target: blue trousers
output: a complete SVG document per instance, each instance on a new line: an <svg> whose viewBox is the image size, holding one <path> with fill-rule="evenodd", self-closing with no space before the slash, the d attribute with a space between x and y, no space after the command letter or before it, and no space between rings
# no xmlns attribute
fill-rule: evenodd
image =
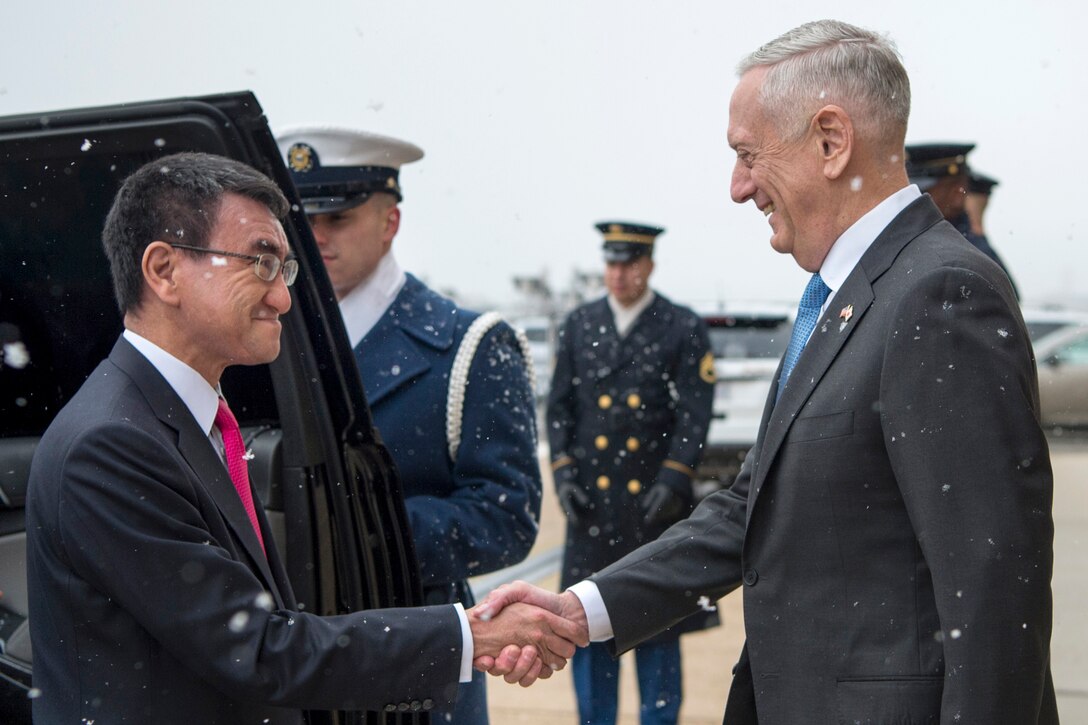
<svg viewBox="0 0 1088 725"><path fill-rule="evenodd" d="M680 644L677 639L670 642L641 645L635 648L636 669L641 702L640 711L640 725L676 725L682 699L682 682ZM613 659L604 643L593 643L588 648L580 649L573 656L572 669L579 712L579 725L614 725L617 717L618 704L619 660Z"/></svg>

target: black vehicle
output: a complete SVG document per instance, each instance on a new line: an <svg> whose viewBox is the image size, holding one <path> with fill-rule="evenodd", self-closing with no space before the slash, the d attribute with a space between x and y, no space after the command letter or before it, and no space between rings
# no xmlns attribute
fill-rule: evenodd
<svg viewBox="0 0 1088 725"><path fill-rule="evenodd" d="M324 615L372 608L421 604L420 582L401 491L393 463L374 429L358 371L323 264L261 108L251 92L0 118L0 391L0 722L29 724L32 665L29 645L24 504L30 461L39 438L59 410L111 348L122 328L100 239L103 221L122 180L139 166L159 156L182 151L205 151L245 161L275 180L294 205L285 232L301 266L291 309L283 319L281 354L272 364L230 368L221 382L254 456L249 469L272 524L301 608ZM426 714L314 713L311 725L354 723L427 723Z"/></svg>

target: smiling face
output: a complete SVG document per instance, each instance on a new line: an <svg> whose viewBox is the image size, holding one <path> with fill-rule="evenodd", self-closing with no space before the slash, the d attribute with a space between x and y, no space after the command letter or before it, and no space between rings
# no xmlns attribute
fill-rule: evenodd
<svg viewBox="0 0 1088 725"><path fill-rule="evenodd" d="M728 142L738 155L731 181L731 196L734 202L741 203L751 200L765 215L772 230L771 245L778 252L792 255L800 266L809 271L817 271L837 235L833 231L834 208L829 202L820 153L820 146L811 124L799 138L785 141L765 112L758 93L768 69L760 67L744 73L731 99Z"/></svg>
<svg viewBox="0 0 1088 725"><path fill-rule="evenodd" d="M281 327L279 318L291 308L291 296L280 272L271 283L261 279L254 273L254 262L221 255L173 250L176 255L179 292L178 317L174 326L184 334L183 346L176 354L215 385L225 367L232 365L251 365L271 362L279 355ZM283 261L288 253L287 241L281 224L266 206L250 198L226 193L220 204L216 221L207 241L207 248L250 255L273 254Z"/></svg>
<svg viewBox="0 0 1088 725"><path fill-rule="evenodd" d="M362 204L340 212L310 216L309 221L337 298L341 299L372 274L381 260L389 250L393 239L399 227L400 214L395 197L385 193L375 193Z"/></svg>

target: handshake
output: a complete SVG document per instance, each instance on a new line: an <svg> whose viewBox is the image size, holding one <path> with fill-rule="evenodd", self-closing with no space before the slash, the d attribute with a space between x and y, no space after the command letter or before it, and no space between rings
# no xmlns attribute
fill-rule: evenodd
<svg viewBox="0 0 1088 725"><path fill-rule="evenodd" d="M578 597L569 591L558 595L519 581L495 589L479 604L467 612L474 643L474 665L476 669L527 687L538 679L548 679L554 672L563 668L579 646L589 645L589 632L586 614Z"/></svg>

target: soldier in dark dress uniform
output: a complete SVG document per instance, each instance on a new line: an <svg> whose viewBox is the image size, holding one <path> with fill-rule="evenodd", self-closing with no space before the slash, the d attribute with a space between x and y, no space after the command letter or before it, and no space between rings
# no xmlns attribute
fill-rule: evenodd
<svg viewBox="0 0 1088 725"><path fill-rule="evenodd" d="M987 255L1001 267L1012 282L1008 269L990 243L980 223L972 223L966 207L968 194L981 193L987 196L997 181L971 170L967 162L967 154L974 148L974 144L940 143L907 145L907 170L910 181L918 186L921 191L929 193L945 218L974 246ZM1014 283L1014 291L1019 295Z"/></svg>
<svg viewBox="0 0 1088 725"><path fill-rule="evenodd" d="M596 226L603 233L608 297L579 306L567 317L559 333L557 357L547 409L549 443L557 492L568 519L561 587L568 587L660 535L667 527L686 516L693 506L692 479L703 449L711 414L715 372L706 329L701 317L648 288L654 242L663 229L621 222L604 222ZM707 610L636 648L642 724L676 722L681 700L680 633L718 623L711 601ZM616 722L618 666L602 643L576 652L573 668L581 724Z"/></svg>

